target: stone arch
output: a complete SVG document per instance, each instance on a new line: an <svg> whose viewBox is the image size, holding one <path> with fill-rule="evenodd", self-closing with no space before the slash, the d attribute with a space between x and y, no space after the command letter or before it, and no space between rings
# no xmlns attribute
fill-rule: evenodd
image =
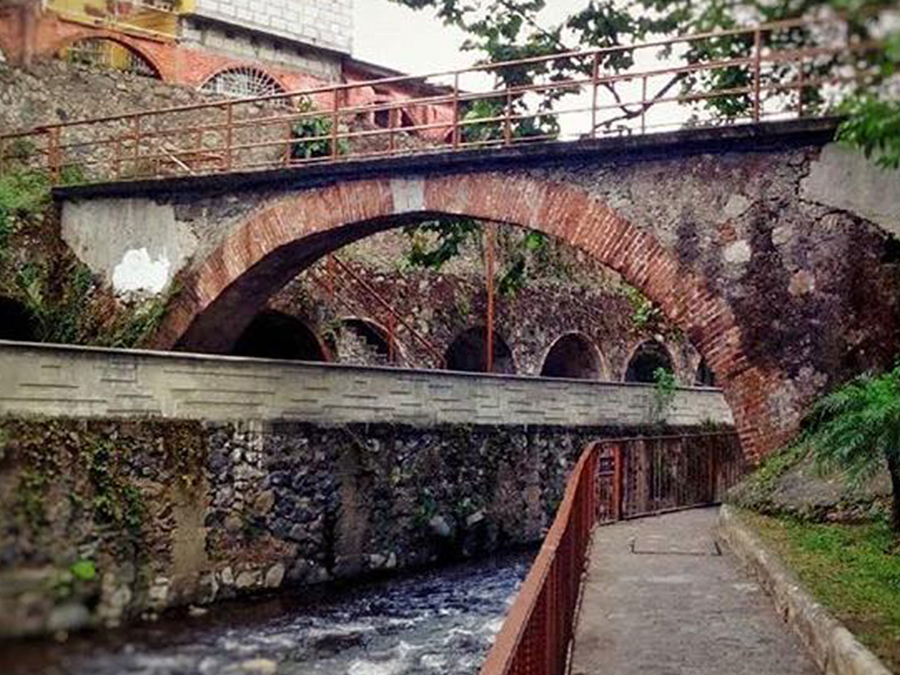
<svg viewBox="0 0 900 675"><path fill-rule="evenodd" d="M671 373L675 372L673 358L667 347L657 340L653 339L644 341L637 345L632 352L622 378L624 382L639 383L654 383L655 379L654 374L657 368L664 368Z"/></svg>
<svg viewBox="0 0 900 675"><path fill-rule="evenodd" d="M273 310L265 310L257 314L238 339L231 351L233 355L275 359L323 362L331 360L330 352L321 340L307 324L294 316Z"/></svg>
<svg viewBox="0 0 900 675"><path fill-rule="evenodd" d="M543 360L540 375L544 377L599 380L603 377L605 370L601 354L595 343L582 333L573 331L563 334L554 341L548 350Z"/></svg>
<svg viewBox="0 0 900 675"><path fill-rule="evenodd" d="M450 344L445 352L444 361L446 369L455 371L470 372L487 372L487 359L486 326L478 325L467 329L458 334ZM508 344L495 329L493 336L493 373L512 374L516 372L512 351Z"/></svg>
<svg viewBox="0 0 900 675"><path fill-rule="evenodd" d="M94 40L112 43L122 47L146 65L154 78L165 81L160 63L149 51L136 41L122 34L109 31L82 31L74 35L69 36L59 42L54 49L54 54L59 57L79 43Z"/></svg>
<svg viewBox="0 0 900 675"><path fill-rule="evenodd" d="M0 340L19 341L35 341L37 337L34 322L30 313L23 303L10 298L0 297Z"/></svg>
<svg viewBox="0 0 900 675"><path fill-rule="evenodd" d="M699 274L686 267L647 231L634 225L584 188L540 178L487 172L400 179L365 179L329 184L273 198L258 207L225 235L218 245L183 278L181 293L172 303L156 339L156 347L221 352L269 296L322 256L367 236L425 217L465 216L486 221L502 222L542 231L586 252L599 263L611 268L661 307L667 318L681 330L706 359L730 402L746 455L757 458L764 448L776 448L792 431L770 422L766 404L768 392L774 393L783 383L781 376L749 361L743 351L740 331L730 306Z"/></svg>

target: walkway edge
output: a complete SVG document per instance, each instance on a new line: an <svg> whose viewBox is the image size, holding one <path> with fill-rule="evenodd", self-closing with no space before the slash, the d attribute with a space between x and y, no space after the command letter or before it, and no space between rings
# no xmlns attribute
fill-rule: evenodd
<svg viewBox="0 0 900 675"><path fill-rule="evenodd" d="M718 533L738 558L752 570L766 592L772 597L777 611L800 637L807 647L816 663L825 675L893 675L877 657L857 640L855 636L822 605L813 599L793 573L789 571L776 554L767 548L758 536L730 506L723 505L720 510Z"/></svg>

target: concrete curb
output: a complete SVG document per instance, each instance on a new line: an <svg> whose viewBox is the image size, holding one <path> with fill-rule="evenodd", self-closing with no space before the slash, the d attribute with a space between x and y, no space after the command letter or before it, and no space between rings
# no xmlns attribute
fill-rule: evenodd
<svg viewBox="0 0 900 675"><path fill-rule="evenodd" d="M851 632L808 594L794 574L788 570L780 560L739 517L731 507L723 505L720 511L718 534L741 561L750 567L764 589L772 598L779 614L798 634L806 645L816 663L825 675L892 675L876 656L860 643Z"/></svg>

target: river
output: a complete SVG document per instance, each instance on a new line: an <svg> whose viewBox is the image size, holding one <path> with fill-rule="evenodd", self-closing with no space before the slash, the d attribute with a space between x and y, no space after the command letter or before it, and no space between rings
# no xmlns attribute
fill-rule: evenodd
<svg viewBox="0 0 900 675"><path fill-rule="evenodd" d="M223 603L202 617L181 613L125 629L77 635L65 642L25 641L0 646L0 673L7 675L289 675L474 675L478 670L532 561L532 554L515 554L408 575L403 577L311 594L309 590L291 590L263 600Z"/></svg>

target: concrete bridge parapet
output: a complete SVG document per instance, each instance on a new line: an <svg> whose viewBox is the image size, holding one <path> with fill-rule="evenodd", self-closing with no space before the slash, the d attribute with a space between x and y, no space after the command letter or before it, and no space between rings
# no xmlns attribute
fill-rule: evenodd
<svg viewBox="0 0 900 675"><path fill-rule="evenodd" d="M391 423L415 426L466 425L598 427L604 426L639 427L661 421L654 411L655 391L650 385L350 366L191 355L0 342L0 414L106 418L155 417L216 422L257 420L311 422L326 426L361 423ZM732 413L718 388L680 388L663 414L665 422L678 427L708 423L733 425Z"/></svg>

